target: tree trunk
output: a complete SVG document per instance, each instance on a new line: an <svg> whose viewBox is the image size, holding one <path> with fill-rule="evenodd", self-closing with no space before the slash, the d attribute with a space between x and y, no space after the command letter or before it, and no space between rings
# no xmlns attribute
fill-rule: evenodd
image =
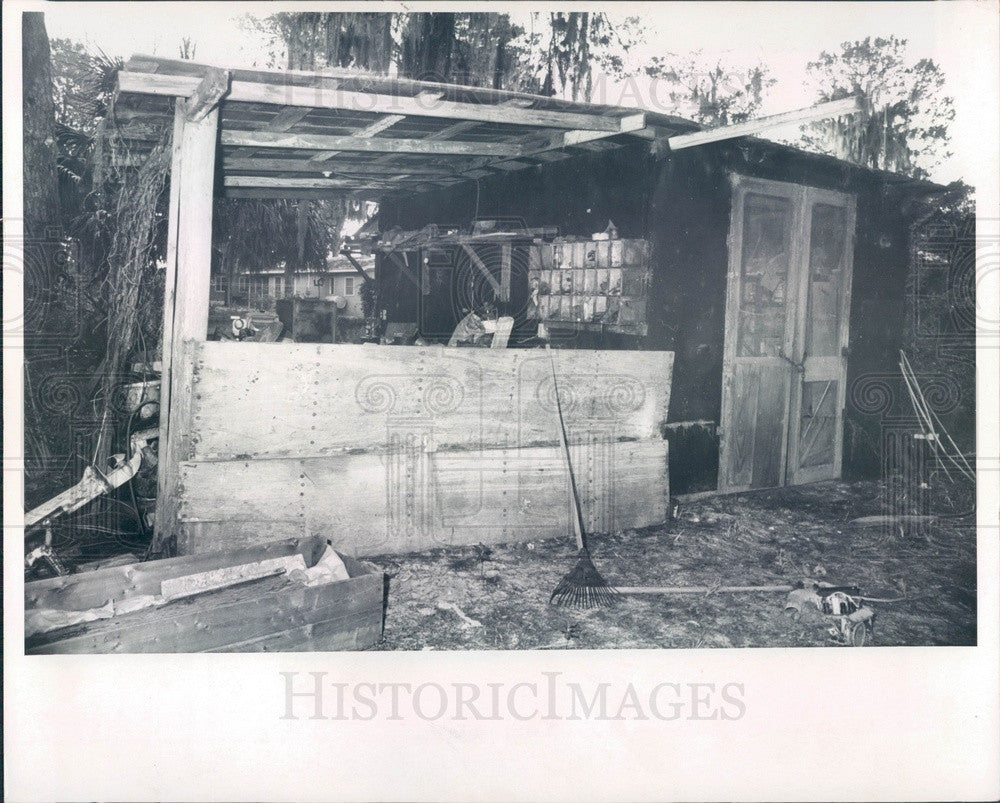
<svg viewBox="0 0 1000 803"><path fill-rule="evenodd" d="M407 32L408 46L404 48L404 56L400 71L404 76L420 80L447 82L451 77L452 51L455 39L455 13L418 13L411 15Z"/></svg>
<svg viewBox="0 0 1000 803"><path fill-rule="evenodd" d="M23 172L24 194L24 233L26 238L37 239L47 237L48 230L60 225L60 210L57 171L57 150L54 129L55 116L50 49L42 12L25 12L22 16L23 122L24 167Z"/></svg>

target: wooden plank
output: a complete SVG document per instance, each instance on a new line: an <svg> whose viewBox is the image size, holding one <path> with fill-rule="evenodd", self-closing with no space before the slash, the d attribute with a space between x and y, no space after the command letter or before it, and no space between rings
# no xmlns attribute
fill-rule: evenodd
<svg viewBox="0 0 1000 803"><path fill-rule="evenodd" d="M184 341L203 340L207 337L209 302L216 145L218 130L218 108L214 108L200 121L184 120L180 130L179 174L177 203L176 260L166 269L173 272L173 297L165 307L164 315L172 320L163 329L170 334L169 348L164 342L164 385L169 384L168 407L161 406L161 419L167 417L166 438L160 440L158 471L159 502L157 506L154 536L158 545L170 539L175 518L175 490L177 465L189 448L190 422L189 413L194 394L191 380L192 366L184 351Z"/></svg>
<svg viewBox="0 0 1000 803"><path fill-rule="evenodd" d="M428 135L425 139L440 140L446 140L458 134L463 133L476 127L482 124L478 121L463 120L446 127Z"/></svg>
<svg viewBox="0 0 1000 803"><path fill-rule="evenodd" d="M281 177L269 176L226 176L223 181L224 187L260 187L306 189L391 189L394 185L377 180L330 178Z"/></svg>
<svg viewBox="0 0 1000 803"><path fill-rule="evenodd" d="M382 623L374 623L357 615L353 621L341 617L283 631L221 648L216 652L286 652L363 650L382 641Z"/></svg>
<svg viewBox="0 0 1000 803"><path fill-rule="evenodd" d="M531 156L535 154L569 147L620 134L636 132L645 128L646 122L645 113L638 112L621 118L614 118L620 121L618 130L613 131L601 130L596 126L592 126L588 129L559 132L555 132L543 137L530 136L523 141L519 157Z"/></svg>
<svg viewBox="0 0 1000 803"><path fill-rule="evenodd" d="M501 266L500 299L502 303L510 303L512 260L512 247L510 243L504 243L501 247Z"/></svg>
<svg viewBox="0 0 1000 803"><path fill-rule="evenodd" d="M383 582L379 574L370 574L345 581L310 587L280 577L259 582L252 594L245 588L233 587L162 607L73 627L68 634L55 633L29 640L26 651L30 654L81 653L169 653L215 651L265 637L272 633L324 622L332 624L335 629L352 633L360 627L372 633L372 626L382 618Z"/></svg>
<svg viewBox="0 0 1000 803"><path fill-rule="evenodd" d="M322 200L345 197L360 200L367 200L378 201L386 195L392 192L399 192L398 188L386 189L346 189L341 190L327 189L290 188L286 187L276 188L248 187L223 187L222 197L227 198L291 199Z"/></svg>
<svg viewBox="0 0 1000 803"><path fill-rule="evenodd" d="M851 97L814 106L759 118L747 122L668 137L667 142L671 150L678 150L703 144L744 136L750 136L774 127L857 113L860 109L858 98Z"/></svg>
<svg viewBox="0 0 1000 803"><path fill-rule="evenodd" d="M163 580L160 593L164 597L172 600L208 592L276 575L282 575L307 568L302 555L295 555L221 567L214 569Z"/></svg>
<svg viewBox="0 0 1000 803"><path fill-rule="evenodd" d="M261 126L259 130L276 132L287 131L314 110L310 107L286 107L281 110L265 124ZM235 150L231 155L235 157L249 157L255 152L253 148Z"/></svg>
<svg viewBox="0 0 1000 803"><path fill-rule="evenodd" d="M165 455L169 436L169 425L171 370L173 347L173 329L177 264L177 244L181 167L181 148L185 119L183 101L178 98L175 102L175 113L172 144L172 155L168 209L168 226L165 267L163 316L161 339L161 386L160 390L159 443ZM158 548L166 532L166 519L156 515L152 548ZM161 500L167 499L166 481L167 477L166 467L157 467L157 498Z"/></svg>
<svg viewBox="0 0 1000 803"><path fill-rule="evenodd" d="M289 106L281 109L261 130L276 132L287 131L306 117L314 110L310 107L293 107Z"/></svg>
<svg viewBox="0 0 1000 803"><path fill-rule="evenodd" d="M228 156L223 158L223 169L229 171L280 172L307 173L319 176L329 173L339 176L380 177L392 176L404 173L411 175L454 176L458 171L484 163L484 160L471 160L467 163L440 166L375 164L370 161L362 163L350 163L339 160L333 163L326 163L303 159L280 159L232 157Z"/></svg>
<svg viewBox="0 0 1000 803"><path fill-rule="evenodd" d="M278 132L223 131L221 137L221 145L260 148L277 148L327 151L331 150L388 153L413 153L447 155L518 156L522 150L519 145L504 142L444 141L404 138L368 138L353 136L334 136L311 134L296 134Z"/></svg>
<svg viewBox="0 0 1000 803"><path fill-rule="evenodd" d="M353 449L387 451L394 420L424 421L438 447L482 448L491 445L525 445L557 442L549 365L544 352L528 350L451 349L431 347L200 342L194 357L198 394L193 411L197 423L192 451L194 460L232 459L237 456L317 456ZM567 428L607 433L607 437L656 438L669 406L673 352L558 350L555 355Z"/></svg>
<svg viewBox="0 0 1000 803"><path fill-rule="evenodd" d="M356 137L369 137L374 136L401 121L405 119L405 115L386 115L364 128L352 133ZM327 160L341 152L335 150L322 152L312 157L311 161L321 162Z"/></svg>
<svg viewBox="0 0 1000 803"><path fill-rule="evenodd" d="M185 117L192 122L198 122L205 118L219 103L229 90L230 71L210 67L193 94L188 97L185 103Z"/></svg>
<svg viewBox="0 0 1000 803"><path fill-rule="evenodd" d="M395 252L389 252L385 255L396 265L402 275L406 277L415 288L422 291L423 287L419 277L410 267L405 253Z"/></svg>
<svg viewBox="0 0 1000 803"><path fill-rule="evenodd" d="M342 249L340 253L344 256L365 282L372 278L364 269L356 259L351 252L346 249Z"/></svg>
<svg viewBox="0 0 1000 803"><path fill-rule="evenodd" d="M428 135L425 139L432 140L446 140L481 125L481 121L462 120ZM513 98L500 102L499 106L504 107L511 106L519 108L529 108L534 102L524 98ZM390 161L394 158L391 154L376 158L375 162L385 162ZM475 167L481 166L485 161L478 163Z"/></svg>
<svg viewBox="0 0 1000 803"><path fill-rule="evenodd" d="M470 260L488 282L495 293L500 294L501 290L500 283L480 258L471 245L462 243L462 248L468 256Z"/></svg>
<svg viewBox="0 0 1000 803"><path fill-rule="evenodd" d="M254 537L252 528L238 526L240 522L262 522L297 509L309 533L329 538L337 550L362 555L395 553L461 544L492 543L572 536L566 462L559 446L423 452L418 431L398 434L398 450L390 454L343 454L331 457L245 460L184 463L182 517L214 516L218 523L201 531L200 539L189 546L194 551L242 546ZM667 441L657 440L614 442L587 439L570 447L587 528L594 533L663 523L668 511ZM570 441L580 441L580 432L570 432Z"/></svg>
<svg viewBox="0 0 1000 803"><path fill-rule="evenodd" d="M496 323L496 328L490 345L492 349L506 349L514 324L514 319L509 316L505 316L498 319Z"/></svg>
<svg viewBox="0 0 1000 803"><path fill-rule="evenodd" d="M622 132L621 118L576 112L521 108L483 103L464 103L437 99L431 102L419 97L360 92L285 84L271 84L232 80L229 99L234 101L321 108L356 110L413 116L433 117L536 127L596 130ZM166 95L188 96L195 90L200 80L196 77L141 73L125 70L118 72L118 91Z"/></svg>
<svg viewBox="0 0 1000 803"><path fill-rule="evenodd" d="M284 540L272 539L251 547L228 551L219 551L112 567L25 583L25 608L83 611L105 605L109 600L117 602L160 593L164 581L179 577L229 566L301 554L308 566L314 565L326 547L325 538L288 538ZM266 537L268 532L258 532L258 536Z"/></svg>

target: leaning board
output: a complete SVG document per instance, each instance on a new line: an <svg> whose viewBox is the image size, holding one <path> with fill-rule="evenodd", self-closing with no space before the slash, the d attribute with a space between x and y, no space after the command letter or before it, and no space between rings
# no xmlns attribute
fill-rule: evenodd
<svg viewBox="0 0 1000 803"><path fill-rule="evenodd" d="M349 554L362 555L412 551L447 545L572 537L568 474L559 445L550 356L544 351L207 342L188 345L192 368L189 439L177 468L176 531L179 554L249 546L277 538L321 535ZM662 523L668 510L667 445L658 434L669 404L672 352L554 351L561 403L572 448L574 469L589 531L597 532Z"/></svg>

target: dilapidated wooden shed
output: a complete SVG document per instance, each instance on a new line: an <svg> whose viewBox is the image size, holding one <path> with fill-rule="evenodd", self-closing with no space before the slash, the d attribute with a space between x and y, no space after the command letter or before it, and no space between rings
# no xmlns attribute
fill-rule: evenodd
<svg viewBox="0 0 1000 803"><path fill-rule="evenodd" d="M164 386L156 537L182 554L320 533L351 554L406 551L442 545L528 539L569 533L567 477L557 438L553 376L567 420L588 526L595 531L656 524L668 516L670 476L681 490L767 487L839 476L842 470L845 410L851 384L861 374L886 368L902 331L901 308L908 256L909 201L935 187L746 136L756 127L704 132L691 122L660 114L496 91L359 74L222 70L189 62L135 56L120 74L115 116L122 133L142 148L172 123L174 148L163 348ZM212 197L323 198L342 194L378 200L381 233L366 244L377 252L378 309L382 324L412 324L421 345L358 345L207 342ZM544 326L557 349L452 349L433 344L481 299L478 286L522 327ZM524 331L511 345L538 343ZM821 113L849 112L852 100Z"/></svg>

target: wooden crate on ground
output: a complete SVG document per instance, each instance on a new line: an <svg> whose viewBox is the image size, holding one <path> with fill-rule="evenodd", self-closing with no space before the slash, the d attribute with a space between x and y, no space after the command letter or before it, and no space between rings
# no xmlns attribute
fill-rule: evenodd
<svg viewBox="0 0 1000 803"><path fill-rule="evenodd" d="M30 636L26 641L27 654L308 651L368 649L381 641L383 625L384 575L370 565L341 554L350 578L311 586L284 575L273 575L109 617L75 624ZM142 598L160 596L164 582L224 569L300 555L308 568L317 563L328 545L323 537L282 540L249 548L138 563L25 583L25 614L40 611L86 611L108 607L125 608Z"/></svg>

